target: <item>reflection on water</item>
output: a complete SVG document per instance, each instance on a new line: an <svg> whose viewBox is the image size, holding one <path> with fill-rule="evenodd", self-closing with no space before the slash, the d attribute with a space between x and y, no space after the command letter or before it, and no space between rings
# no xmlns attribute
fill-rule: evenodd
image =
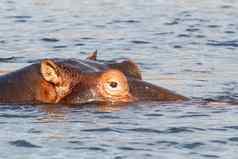
<svg viewBox="0 0 238 159"><path fill-rule="evenodd" d="M88 0L30 0L2 0L0 6L0 74L20 68L38 59L49 57L76 58L84 59L88 52L98 49L100 59L131 58L140 65L145 79L149 81L193 98L193 101L182 103L136 103L125 106L101 106L89 105L82 107L50 106L46 105L36 106L13 106L5 105L0 107L0 158L96 158L146 158L236 158L237 140L237 114L238 88L237 81L238 73L237 38L238 11L238 2L233 0L202 1L194 0L180 0L170 1L154 0L148 1L140 0L136 1L128 0L115 1L105 0L100 1Z"/></svg>

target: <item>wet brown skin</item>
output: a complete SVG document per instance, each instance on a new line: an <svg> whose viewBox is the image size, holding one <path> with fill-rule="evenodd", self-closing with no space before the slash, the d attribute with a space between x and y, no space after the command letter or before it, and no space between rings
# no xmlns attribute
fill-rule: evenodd
<svg viewBox="0 0 238 159"><path fill-rule="evenodd" d="M97 60L97 54L95 52L85 60L73 59L48 59L42 60L24 68L8 74L0 76L0 103L5 104L38 104L45 103L54 104L77 105L88 103L124 103L142 101L177 101L188 100L188 98L163 88L149 83L142 80L141 72L136 64L130 60L108 61Z"/></svg>
<svg viewBox="0 0 238 159"><path fill-rule="evenodd" d="M0 76L0 103L28 104L51 103L57 103L64 97L69 94L71 90L77 82L78 77L76 73L74 73L74 68L70 68L70 66L66 67L62 64L55 65L52 61L45 60L40 63L33 64L24 68L8 74ZM55 72L59 77L56 79L47 79L43 74L47 74L47 72L42 72L44 66L46 66L50 68L55 66Z"/></svg>

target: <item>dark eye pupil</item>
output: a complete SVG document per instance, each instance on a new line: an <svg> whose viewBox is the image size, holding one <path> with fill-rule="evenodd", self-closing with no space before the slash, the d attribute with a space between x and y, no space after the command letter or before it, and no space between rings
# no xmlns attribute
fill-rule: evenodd
<svg viewBox="0 0 238 159"><path fill-rule="evenodd" d="M110 86L113 88L116 88L118 84L117 82L110 82Z"/></svg>

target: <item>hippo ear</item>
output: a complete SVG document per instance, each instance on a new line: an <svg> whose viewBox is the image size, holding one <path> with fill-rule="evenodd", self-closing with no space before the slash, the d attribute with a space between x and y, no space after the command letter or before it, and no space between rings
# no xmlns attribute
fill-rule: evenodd
<svg viewBox="0 0 238 159"><path fill-rule="evenodd" d="M41 73L43 77L45 80L54 84L58 84L62 81L61 80L60 76L58 72L58 68L57 64L56 64L51 60L43 60L41 63Z"/></svg>
<svg viewBox="0 0 238 159"><path fill-rule="evenodd" d="M97 59L97 50L96 50L90 54L86 59L92 60L96 61Z"/></svg>
<svg viewBox="0 0 238 159"><path fill-rule="evenodd" d="M109 63L109 67L113 68L114 69L118 69L123 72L126 76L131 78L140 79L141 81L142 77L141 71L138 65L129 59L125 60L112 63Z"/></svg>

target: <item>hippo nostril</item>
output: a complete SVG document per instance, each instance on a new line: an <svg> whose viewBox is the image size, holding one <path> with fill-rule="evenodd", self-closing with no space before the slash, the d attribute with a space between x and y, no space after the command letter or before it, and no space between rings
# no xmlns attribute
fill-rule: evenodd
<svg viewBox="0 0 238 159"><path fill-rule="evenodd" d="M110 82L110 86L113 88L116 88L118 84L117 82Z"/></svg>

